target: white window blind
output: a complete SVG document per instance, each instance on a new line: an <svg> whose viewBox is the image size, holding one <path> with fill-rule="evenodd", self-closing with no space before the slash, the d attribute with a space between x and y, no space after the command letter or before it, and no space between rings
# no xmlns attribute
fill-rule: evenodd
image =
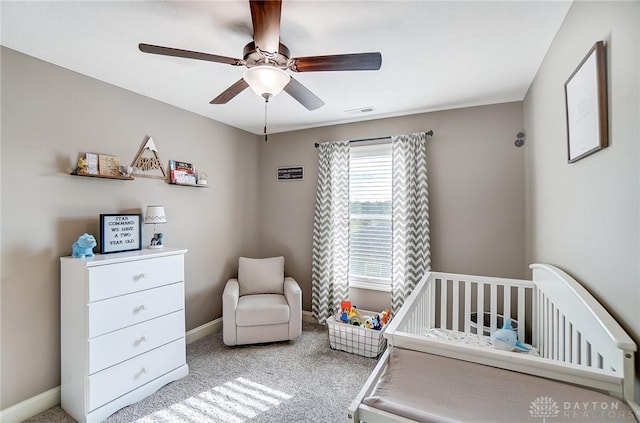
<svg viewBox="0 0 640 423"><path fill-rule="evenodd" d="M392 231L391 209L392 187L392 152L390 143L373 145L355 146L350 147L349 180L350 212L349 257L349 268L350 280L357 283L370 284L372 288L391 285L391 237Z"/></svg>

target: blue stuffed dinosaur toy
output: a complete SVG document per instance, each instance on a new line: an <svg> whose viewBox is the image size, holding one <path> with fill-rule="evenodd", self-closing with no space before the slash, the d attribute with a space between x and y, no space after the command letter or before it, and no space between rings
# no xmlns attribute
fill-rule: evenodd
<svg viewBox="0 0 640 423"><path fill-rule="evenodd" d="M502 328L495 331L491 336L491 338L494 348L507 351L512 351L516 350L521 351L529 351L528 347L518 341L517 332L512 327L510 318L506 318Z"/></svg>

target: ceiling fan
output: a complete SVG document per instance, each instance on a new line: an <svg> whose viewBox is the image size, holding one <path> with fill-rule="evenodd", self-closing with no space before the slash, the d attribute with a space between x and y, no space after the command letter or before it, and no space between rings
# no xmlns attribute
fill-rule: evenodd
<svg viewBox="0 0 640 423"><path fill-rule="evenodd" d="M326 104L302 84L291 76L286 70L297 72L380 70L382 60L381 53L377 52L301 57L291 57L289 49L280 40L281 0L249 0L253 29L253 41L244 46L243 59L239 59L206 53L141 43L138 47L142 52L163 55L208 61L238 66L244 66L248 68L243 77L229 87L210 102L212 104L224 104L228 102L248 87L264 98L266 102L283 90L309 110L314 110Z"/></svg>

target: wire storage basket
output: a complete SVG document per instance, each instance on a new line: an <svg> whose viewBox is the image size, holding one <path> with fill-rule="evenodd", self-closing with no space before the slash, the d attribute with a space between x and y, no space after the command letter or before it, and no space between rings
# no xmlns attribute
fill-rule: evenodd
<svg viewBox="0 0 640 423"><path fill-rule="evenodd" d="M329 334L330 347L333 349L359 355L370 358L376 358L380 356L385 349L387 344L387 339L383 336L384 326L381 330L377 330L341 322L338 315L331 316L327 319L327 323ZM375 312L363 310L357 310L364 315L375 315Z"/></svg>

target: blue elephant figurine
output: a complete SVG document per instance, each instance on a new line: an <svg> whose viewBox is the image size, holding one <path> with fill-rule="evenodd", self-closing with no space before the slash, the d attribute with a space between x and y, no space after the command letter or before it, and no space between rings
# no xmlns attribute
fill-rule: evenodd
<svg viewBox="0 0 640 423"><path fill-rule="evenodd" d="M79 237L72 245L72 257L94 257L93 249L97 244L94 236L90 234L85 233Z"/></svg>

